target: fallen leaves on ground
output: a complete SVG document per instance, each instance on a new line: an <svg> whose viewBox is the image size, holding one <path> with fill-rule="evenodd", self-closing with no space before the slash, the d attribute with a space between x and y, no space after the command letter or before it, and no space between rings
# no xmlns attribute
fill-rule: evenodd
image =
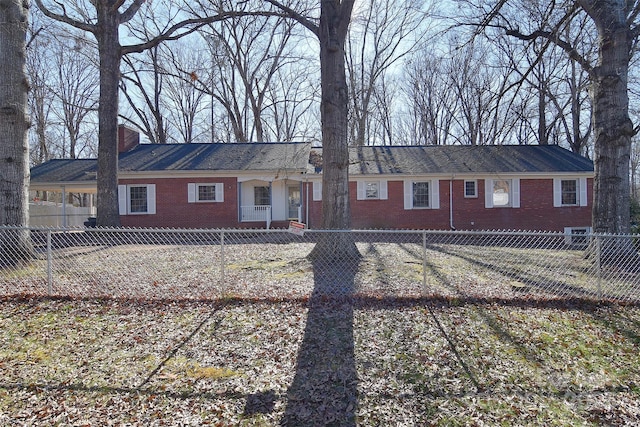
<svg viewBox="0 0 640 427"><path fill-rule="evenodd" d="M612 305L571 305L460 303L424 300L291 300L271 301L227 300L164 303L105 300L4 299L0 304L0 425L34 426L181 425L445 425L634 425L640 423L640 308Z"/></svg>

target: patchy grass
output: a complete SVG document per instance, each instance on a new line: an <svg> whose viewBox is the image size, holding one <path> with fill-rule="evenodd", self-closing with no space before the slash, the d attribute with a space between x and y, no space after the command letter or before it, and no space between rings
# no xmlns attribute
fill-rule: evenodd
<svg viewBox="0 0 640 427"><path fill-rule="evenodd" d="M0 302L0 425L61 425L354 425L637 425L640 421L640 308L611 305L470 304L458 299L455 304L437 303L432 300L357 300L352 303L310 302L299 300L254 302L238 300L178 303L137 303L129 301L18 300L10 299Z"/></svg>
<svg viewBox="0 0 640 427"><path fill-rule="evenodd" d="M313 243L289 242L282 244L269 242L253 243L249 239L244 243L220 245L189 245L139 244L67 247L54 250L49 273L46 261L41 260L16 268L0 270L0 295L48 295L81 298L115 298L152 300L209 299L230 295L242 298L304 298L312 293L315 285L314 269L307 256L313 247ZM640 301L640 270L633 259L620 260L620 265L600 265L582 251L570 248L559 242L551 249L522 246L496 246L477 244L457 244L437 241L425 244L401 240L403 235L397 235L398 241L357 242L361 255L352 286L358 295L370 297L424 297L503 299L583 299L627 301ZM285 237L273 235L275 240Z"/></svg>

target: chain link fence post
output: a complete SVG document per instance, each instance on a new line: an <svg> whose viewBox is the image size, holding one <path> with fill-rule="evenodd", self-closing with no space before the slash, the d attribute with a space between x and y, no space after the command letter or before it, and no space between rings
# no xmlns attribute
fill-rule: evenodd
<svg viewBox="0 0 640 427"><path fill-rule="evenodd" d="M226 285L225 274L225 249L224 245L225 235L224 230L221 230L220 234L221 256L221 263L220 267L221 277L221 288L224 294L225 292L226 294L226 289L225 283Z"/></svg>
<svg viewBox="0 0 640 427"><path fill-rule="evenodd" d="M422 268L423 272L422 279L424 292L426 295L427 288L426 284L427 280L427 256L426 237L427 235L426 230L423 230L422 235Z"/></svg>
<svg viewBox="0 0 640 427"><path fill-rule="evenodd" d="M47 262L47 291L49 296L53 295L53 286L52 265L52 257L53 259L52 250L52 233L50 229L48 229L47 232L46 250Z"/></svg>
<svg viewBox="0 0 640 427"><path fill-rule="evenodd" d="M601 265L602 252L601 247L602 249L601 238L602 236L597 233L595 237L596 241L596 257L597 279L597 285L598 299L602 300L603 296L602 287L602 263Z"/></svg>

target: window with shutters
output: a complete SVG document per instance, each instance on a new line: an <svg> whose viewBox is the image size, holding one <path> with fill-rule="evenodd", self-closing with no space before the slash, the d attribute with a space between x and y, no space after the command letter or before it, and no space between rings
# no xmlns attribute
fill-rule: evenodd
<svg viewBox="0 0 640 427"><path fill-rule="evenodd" d="M420 179L416 180L404 180L404 210L419 209L440 209L439 192L439 180L435 179Z"/></svg>
<svg viewBox="0 0 640 427"><path fill-rule="evenodd" d="M119 215L140 214L156 214L155 184L137 185L118 185Z"/></svg>
<svg viewBox="0 0 640 427"><path fill-rule="evenodd" d="M587 206L587 182L586 178L573 178L569 179L565 178L558 178L553 181L554 201L554 207Z"/></svg>
<svg viewBox="0 0 640 427"><path fill-rule="evenodd" d="M188 203L199 203L224 202L224 185L221 183L188 183Z"/></svg>
<svg viewBox="0 0 640 427"><path fill-rule="evenodd" d="M356 180L357 190L357 200L388 200L388 184L386 180Z"/></svg>

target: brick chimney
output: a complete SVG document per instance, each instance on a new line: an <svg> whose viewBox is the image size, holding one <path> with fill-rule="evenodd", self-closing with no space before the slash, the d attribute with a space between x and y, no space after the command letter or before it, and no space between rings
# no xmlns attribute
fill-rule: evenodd
<svg viewBox="0 0 640 427"><path fill-rule="evenodd" d="M136 130L129 128L122 124L118 125L118 152L121 153L127 152L133 149L139 145L140 138L139 134Z"/></svg>

